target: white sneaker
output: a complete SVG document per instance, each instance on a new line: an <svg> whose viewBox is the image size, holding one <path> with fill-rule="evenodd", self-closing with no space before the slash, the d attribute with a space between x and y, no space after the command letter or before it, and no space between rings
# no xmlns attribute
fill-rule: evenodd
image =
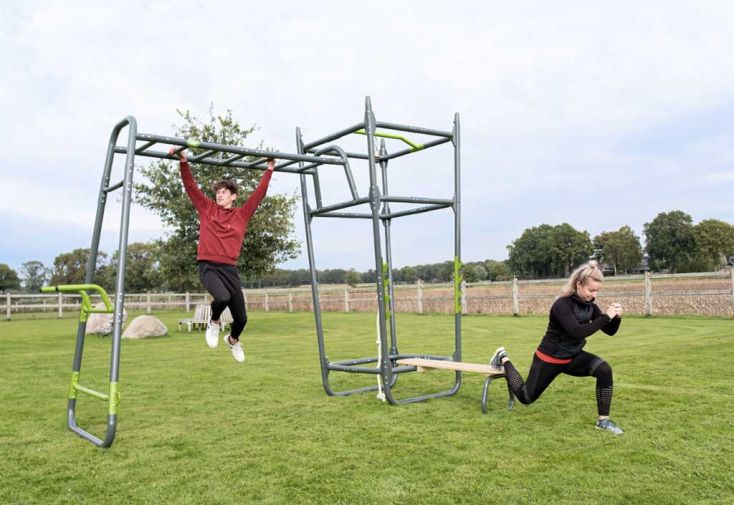
<svg viewBox="0 0 734 505"><path fill-rule="evenodd" d="M223 339L225 344L230 350L235 360L241 363L245 361L245 355L244 351L238 339L235 344L231 344L229 340L230 334L226 334Z"/></svg>
<svg viewBox="0 0 734 505"><path fill-rule="evenodd" d="M211 348L216 348L218 344L219 332L221 328L221 324L210 321L207 325L205 336L207 345Z"/></svg>

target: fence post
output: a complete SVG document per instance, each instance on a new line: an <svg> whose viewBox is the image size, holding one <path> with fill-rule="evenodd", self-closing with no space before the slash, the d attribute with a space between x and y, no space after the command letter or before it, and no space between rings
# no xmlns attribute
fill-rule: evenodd
<svg viewBox="0 0 734 505"><path fill-rule="evenodd" d="M185 308L186 312L189 312L190 310L190 293L187 291L185 294Z"/></svg>
<svg viewBox="0 0 734 505"><path fill-rule="evenodd" d="M651 276L650 271L645 271L644 284L645 293L644 298L644 316L652 316L652 293Z"/></svg>
<svg viewBox="0 0 734 505"><path fill-rule="evenodd" d="M730 269L731 278L732 298L732 317L734 317L734 267L733 267L731 268Z"/></svg>
<svg viewBox="0 0 734 505"><path fill-rule="evenodd" d="M467 311L466 285L466 281L462 280L461 285L461 300L462 314L467 314L468 310Z"/></svg>
<svg viewBox="0 0 734 505"><path fill-rule="evenodd" d="M268 312L269 312L269 298L268 293L264 293L264 297L265 311Z"/></svg>
<svg viewBox="0 0 734 505"><path fill-rule="evenodd" d="M147 292L146 294L147 308L147 313L150 314L152 313L151 299L151 295L150 292Z"/></svg>
<svg viewBox="0 0 734 505"><path fill-rule="evenodd" d="M63 316L63 306L62 293L58 291L58 317L60 320Z"/></svg>
<svg viewBox="0 0 734 505"><path fill-rule="evenodd" d="M512 294L513 316L520 316L519 298L519 283L517 277L513 277L512 286Z"/></svg>
<svg viewBox="0 0 734 505"><path fill-rule="evenodd" d="M344 289L344 309L345 313L350 311L350 307L349 290L346 286Z"/></svg>
<svg viewBox="0 0 734 505"><path fill-rule="evenodd" d="M423 296L422 281L418 278L417 285L417 310L418 314L423 314Z"/></svg>
<svg viewBox="0 0 734 505"><path fill-rule="evenodd" d="M6 319L9 320L11 319L11 295L8 291L8 293L6 293Z"/></svg>
<svg viewBox="0 0 734 505"><path fill-rule="evenodd" d="M288 307L289 313L292 313L293 311L293 295L292 290L289 290L288 299Z"/></svg>

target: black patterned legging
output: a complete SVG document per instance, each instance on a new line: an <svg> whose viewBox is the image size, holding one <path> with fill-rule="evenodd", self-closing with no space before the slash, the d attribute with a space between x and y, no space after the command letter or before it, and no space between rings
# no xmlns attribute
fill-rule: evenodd
<svg viewBox="0 0 734 505"><path fill-rule="evenodd" d="M554 364L543 361L535 354L533 359L526 382L508 359L504 364L505 373L510 390L519 401L524 404L530 404L537 400L557 376L561 373L577 377L593 376L597 379L596 386L596 397L599 416L608 416L610 411L613 387L613 377L611 367L602 358L582 350L568 364Z"/></svg>

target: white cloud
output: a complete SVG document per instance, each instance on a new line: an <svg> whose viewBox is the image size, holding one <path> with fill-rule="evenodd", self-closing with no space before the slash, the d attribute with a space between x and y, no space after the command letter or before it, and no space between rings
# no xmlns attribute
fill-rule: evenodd
<svg viewBox="0 0 734 505"><path fill-rule="evenodd" d="M13 15L0 18L0 133L5 143L0 155L0 211L51 224L91 228L107 142L114 123L132 113L143 132L169 134L178 107L204 116L211 101L219 112L229 108L244 125L260 125L252 140L293 152L296 125L309 141L363 120L365 95L371 95L378 119L450 130L454 112L461 112L464 251L474 257L505 257L505 247L526 228L547 220L565 221L594 233L627 224L636 229L673 205L699 218L734 219L730 195L733 86L734 4L684 1L592 3L575 1L557 3L429 0L416 7L386 0L354 5L336 1L251 3L179 1L128 1L123 9L110 4L75 1L16 3ZM451 157L435 150L391 162L391 193L439 197L451 189ZM342 239L350 234L329 235L328 226L322 234L327 267L348 267L358 257ZM156 218L137 208L130 233L152 237L159 228ZM324 193L339 199L344 175L324 169ZM273 183L274 190L300 194L297 179L282 175ZM430 246L407 252L405 262L432 255ZM419 241L421 232L401 223L402 235ZM443 228L436 225L435 244L440 248ZM355 176L364 182L364 169L355 164ZM296 228L302 237L302 216L296 213Z"/></svg>

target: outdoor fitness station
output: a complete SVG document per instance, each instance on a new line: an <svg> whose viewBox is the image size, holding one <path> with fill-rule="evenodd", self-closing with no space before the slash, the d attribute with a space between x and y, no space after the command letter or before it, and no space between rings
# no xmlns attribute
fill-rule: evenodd
<svg viewBox="0 0 734 505"><path fill-rule="evenodd" d="M318 346L323 386L328 395L344 396L369 391L378 391L378 397L392 404L408 403L456 394L461 384L461 371L474 371L486 374L481 406L486 413L486 390L493 377L502 376L501 371L479 370L461 363L461 292L460 133L459 114L455 115L452 130L444 131L377 121L367 96L363 121L313 142L304 142L300 129L296 129L297 154L261 150L137 132L136 118L128 116L115 126L110 136L99 193L96 217L84 284L46 287L45 292L76 292L82 296L82 310L79 321L67 407L68 423L71 430L99 447L109 447L114 440L120 399L119 370L127 244L135 161L137 156L177 161L179 152L190 149L189 163L264 171L268 158L276 159L275 171L298 174L300 181ZM395 316L392 277L391 225L393 219L444 209L452 209L454 218L454 347L450 355L399 354ZM312 230L312 219L323 218L369 219L372 228L376 282L378 350L375 356L331 362L328 358L322 322ZM453 147L454 194L442 199L413 196L393 196L388 192L388 164L390 160L448 143ZM113 329L108 392L99 392L79 384L87 318L92 312L113 313ZM113 302L93 280L108 195L122 188L118 252L119 258ZM431 368L447 368L455 371L455 378L446 390L399 399L392 393L399 374ZM77 425L75 412L78 393L84 393L108 402L107 430L104 437L97 437ZM323 204L319 172L335 165L343 169L351 199L330 205ZM337 392L330 383L331 372L366 374L376 376L378 384ZM360 196L349 160L366 160L369 172L369 189ZM333 142L349 135L362 135L367 139L364 152L348 152ZM125 155L123 180L111 184L112 165L116 155ZM384 139L399 141L406 147L389 154ZM89 295L90 290L101 297L105 308L93 308ZM430 139L426 143L417 143L405 137L402 133L414 133ZM392 211L389 206L394 203L411 205L407 210ZM118 139L126 128L127 142L118 146ZM309 179L315 198L309 199ZM375 147L378 136L381 140L379 150ZM167 152L174 146L173 155Z"/></svg>

